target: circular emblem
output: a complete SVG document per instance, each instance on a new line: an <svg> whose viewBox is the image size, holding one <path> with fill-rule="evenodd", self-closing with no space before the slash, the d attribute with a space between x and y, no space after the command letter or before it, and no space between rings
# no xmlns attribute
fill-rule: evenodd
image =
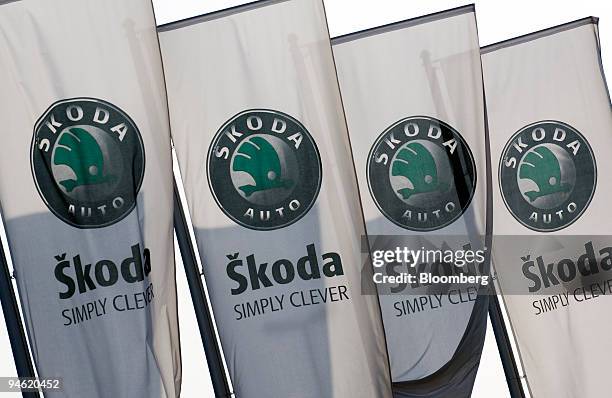
<svg viewBox="0 0 612 398"><path fill-rule="evenodd" d="M77 228L98 228L108 226L121 220L136 207L136 198L144 177L145 163L144 147L138 128L129 116L116 106L99 99L77 98L56 102L42 115L35 127L31 150L31 163L33 176L39 193L48 208L61 220Z"/></svg>
<svg viewBox="0 0 612 398"><path fill-rule="evenodd" d="M416 231L433 231L449 225L458 219L468 207L474 194L476 185L476 169L472 154L467 144L457 131L442 121L429 117L417 116L403 119L390 126L380 135L370 151L367 166L367 178L370 192L378 208L390 221L403 228Z"/></svg>
<svg viewBox="0 0 612 398"><path fill-rule="evenodd" d="M582 134L568 124L556 121L541 121L522 128L506 143L500 162L499 177L501 192L506 206L514 217L523 225L535 231L546 232L556 231L567 227L579 218L587 208L594 194L596 185L596 161L591 147Z"/></svg>
<svg viewBox="0 0 612 398"><path fill-rule="evenodd" d="M293 117L278 111L258 109L245 111L233 117L223 125L215 135L208 154L208 173L209 185L217 203L224 213L235 222L247 228L258 230L273 230L291 225L304 216L314 204L320 189L322 177L322 169L320 155L313 139L305 127Z"/></svg>

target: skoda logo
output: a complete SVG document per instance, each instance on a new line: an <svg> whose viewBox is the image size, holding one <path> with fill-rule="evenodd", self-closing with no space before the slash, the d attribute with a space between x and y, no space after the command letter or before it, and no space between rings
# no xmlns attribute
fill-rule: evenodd
<svg viewBox="0 0 612 398"><path fill-rule="evenodd" d="M469 206L475 191L476 181L476 171L473 156L465 141L457 131L446 123L431 117L415 116L400 120L385 130L378 138L371 149L367 165L367 179L372 198L383 215L398 226L412 231L432 231L448 226L459 218Z"/></svg>
<svg viewBox="0 0 612 398"><path fill-rule="evenodd" d="M560 230L572 224L582 215L590 203L595 191L597 175L595 157L589 144L581 133L568 124L557 121L541 121L522 128L507 143L502 154L499 170L499 179L502 196L509 211L521 224L535 231L548 232Z"/></svg>
<svg viewBox="0 0 612 398"><path fill-rule="evenodd" d="M209 185L217 203L223 212L235 222L244 227L256 230L274 230L291 225L306 215L315 203L320 189L322 177L321 159L315 143L305 126L292 117L282 112L262 109L245 111L233 117L222 126L214 137L208 156L208 171Z"/></svg>
<svg viewBox="0 0 612 398"><path fill-rule="evenodd" d="M137 126L127 114L117 107L103 100L87 98L77 98L56 102L44 113L35 126L31 152L32 171L38 192L50 211L63 221L77 228L100 228L116 223L128 215L135 208L137 195L143 180L145 168L145 156L143 143Z"/></svg>

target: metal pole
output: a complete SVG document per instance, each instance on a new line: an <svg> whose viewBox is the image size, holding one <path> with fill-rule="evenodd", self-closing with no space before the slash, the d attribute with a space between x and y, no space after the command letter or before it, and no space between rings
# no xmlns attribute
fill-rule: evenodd
<svg viewBox="0 0 612 398"><path fill-rule="evenodd" d="M11 346L18 376L21 378L32 378L36 377L33 364L29 352L28 345L19 310L4 250L0 242L0 260L2 269L0 272L0 299ZM23 398L39 398L40 396L38 392L22 392Z"/></svg>
<svg viewBox="0 0 612 398"><path fill-rule="evenodd" d="M216 398L232 397L231 391L224 367L220 348L214 330L213 320L208 305L205 291L203 286L194 248L190 237L185 214L182 207L177 185L175 180L174 185L174 195L175 199L174 210L174 225L181 254L189 286L208 365L214 391Z"/></svg>
<svg viewBox="0 0 612 398"><path fill-rule="evenodd" d="M525 393L521 381L521 377L512 350L509 335L505 325L502 311L496 294L492 293L490 297L489 304L489 313L490 319L496 340L500 356L507 382L511 398L525 398Z"/></svg>

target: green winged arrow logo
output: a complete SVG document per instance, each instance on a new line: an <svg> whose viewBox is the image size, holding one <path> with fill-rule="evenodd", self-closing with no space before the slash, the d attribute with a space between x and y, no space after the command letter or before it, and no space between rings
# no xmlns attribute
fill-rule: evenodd
<svg viewBox="0 0 612 398"><path fill-rule="evenodd" d="M255 192L278 188L291 188L294 183L290 180L283 180L280 159L274 147L265 139L261 137L253 137L248 140L243 142L239 147L232 166L234 171L242 171L248 173L253 179L256 185L245 185L238 188L248 197Z"/></svg>
<svg viewBox="0 0 612 398"><path fill-rule="evenodd" d="M434 159L430 152L421 144L416 142L411 142L398 151L396 158L393 163L392 168L392 176L402 176L408 179L412 184L413 188L403 188L397 191L401 195L403 199L408 199L415 194L424 193L442 190L446 187L446 184L441 183L438 176L437 167Z"/></svg>
<svg viewBox="0 0 612 398"><path fill-rule="evenodd" d="M535 148L526 155L519 172L519 177L533 181L538 186L538 191L530 191L525 193L531 202L540 197L560 192L566 192L570 191L572 187L568 184L561 184L561 168L558 159L551 150L544 146L540 146Z"/></svg>
<svg viewBox="0 0 612 398"><path fill-rule="evenodd" d="M104 175L104 158L99 145L92 135L82 128L74 127L64 132L60 137L53 159L54 165L67 165L74 173L77 179L68 179L59 182L69 193L79 186L100 184L114 180L116 176L108 175Z"/></svg>

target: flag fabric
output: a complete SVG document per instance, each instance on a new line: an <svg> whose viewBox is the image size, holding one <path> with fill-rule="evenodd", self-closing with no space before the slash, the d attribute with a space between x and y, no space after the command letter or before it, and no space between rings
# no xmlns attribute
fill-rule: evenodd
<svg viewBox="0 0 612 398"><path fill-rule="evenodd" d="M35 364L41 378L63 378L63 391L46 391L46 397L179 397L181 372L176 299L172 223L173 196L169 126L162 67L152 6L149 0L24 0L0 2L0 120L4 123L0 151L0 199L20 297Z"/></svg>
<svg viewBox="0 0 612 398"><path fill-rule="evenodd" d="M335 38L332 42L342 96L357 173L370 246L376 260L378 250L419 249L426 241L439 248L445 242L456 248L481 241L486 234L490 215L487 211L487 154L482 75L474 6L466 6ZM402 282L378 287L391 366L394 395L398 397L470 397L484 341L488 299L477 285L462 285L440 291L422 284ZM377 268L374 273L384 273L384 268ZM405 267L401 272L410 272L411 266Z"/></svg>
<svg viewBox="0 0 612 398"><path fill-rule="evenodd" d="M223 351L236 395L243 398L280 397L320 398L390 397L390 385L382 324L376 297L361 295L361 268L360 240L364 227L323 6L321 0L296 0L288 1L263 1L159 27L167 86L173 139Z"/></svg>
<svg viewBox="0 0 612 398"><path fill-rule="evenodd" d="M607 220L612 182L604 173L612 168L609 151L612 146L612 116L610 102L600 58L597 19L588 18L482 48L482 55L491 140L492 163L499 165L494 180L494 230L493 261L516 338L532 397L597 397L606 395L609 388L606 357L612 352L612 343L609 338L610 322L610 259L612 242L610 225Z"/></svg>

